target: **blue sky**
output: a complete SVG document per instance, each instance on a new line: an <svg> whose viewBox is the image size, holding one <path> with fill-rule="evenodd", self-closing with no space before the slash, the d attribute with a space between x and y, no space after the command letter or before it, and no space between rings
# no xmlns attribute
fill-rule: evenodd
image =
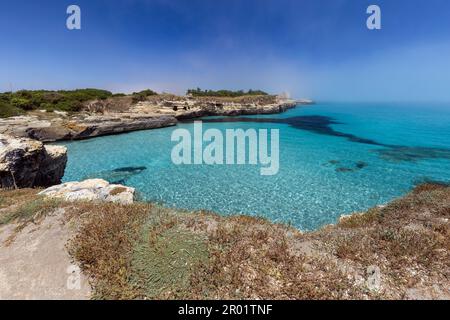
<svg viewBox="0 0 450 320"><path fill-rule="evenodd" d="M104 88L117 92L128 92L146 88L181 93L190 87L240 89L263 89L274 93L286 91L297 97L308 97L319 100L360 101L450 101L450 1L446 0L180 0L42 0L38 1L0 0L0 32L2 44L0 52L0 90L45 88L50 89L92 87ZM66 30L66 7L71 4L80 5L82 13L82 29L73 31ZM382 12L382 30L371 31L366 28L366 9L371 4L380 5Z"/></svg>

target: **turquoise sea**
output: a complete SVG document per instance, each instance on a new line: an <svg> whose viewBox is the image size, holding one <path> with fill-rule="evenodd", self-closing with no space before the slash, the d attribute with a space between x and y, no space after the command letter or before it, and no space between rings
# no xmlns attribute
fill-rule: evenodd
<svg viewBox="0 0 450 320"><path fill-rule="evenodd" d="M183 123L175 127L136 132L67 143L69 158L64 181L70 181L97 177L135 187L144 200L157 202L169 206L190 209L207 209L223 214L244 214L261 216L277 222L289 223L303 230L311 230L327 224L336 222L339 216L385 203L408 192L415 184L426 181L450 182L450 105L402 104L368 104L320 103L315 105L298 107L281 114L274 115L216 118L204 118L203 129L254 128L280 129L280 169L278 174L273 176L260 176L260 166L242 165L174 165L171 160L171 151L175 143L171 141L172 131L177 128L186 128L192 131L193 123Z"/></svg>

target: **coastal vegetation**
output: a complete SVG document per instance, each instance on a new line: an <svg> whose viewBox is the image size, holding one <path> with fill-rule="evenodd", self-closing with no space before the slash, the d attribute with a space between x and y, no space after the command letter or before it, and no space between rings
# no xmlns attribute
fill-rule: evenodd
<svg viewBox="0 0 450 320"><path fill-rule="evenodd" d="M175 101L183 101L187 98L169 94L159 94L151 89L147 89L129 94L119 93L115 93L105 90L90 88L86 89L66 90L22 90L14 92L6 92L0 93L0 118L5 118L22 115L37 110L43 110L48 112L59 111L74 113L82 111L101 111L122 112L127 110L137 103L146 101L152 103L169 103ZM260 90L237 91L223 90L214 91L197 88L188 90L187 93L195 98L198 103L218 102L223 103L229 102L238 103L272 104L276 102L276 97Z"/></svg>
<svg viewBox="0 0 450 320"><path fill-rule="evenodd" d="M138 103L136 102L144 101L150 96L159 95L155 91L148 89L137 92L133 92L132 97L133 104L134 103Z"/></svg>
<svg viewBox="0 0 450 320"><path fill-rule="evenodd" d="M0 116L5 117L11 116L8 114L18 115L24 112L35 110L58 111L75 112L80 111L83 107L83 103L94 99L104 100L112 96L111 92L104 90L87 88L89 89L65 90L52 91L44 90L22 90L15 92L5 92L0 94Z"/></svg>
<svg viewBox="0 0 450 320"><path fill-rule="evenodd" d="M218 91L210 90L203 90L199 88L195 89L191 89L187 90L187 94L189 94L195 97L231 97L254 96L261 96L261 95L265 96L269 94L261 90L253 90L251 89L246 92L247 91L240 90L236 91L226 90L216 90Z"/></svg>
<svg viewBox="0 0 450 320"><path fill-rule="evenodd" d="M220 216L210 212L191 212L167 208L151 203L136 203L128 205L90 202L44 202L33 189L0 191L0 216L3 222L37 223L32 217L41 217L53 210L63 210L66 220L77 227L77 232L68 243L69 253L91 280L93 299L355 299L383 299L448 298L450 188L445 185L428 183L417 187L409 194L383 207L376 207L364 213L343 217L340 222L313 232L303 233L287 225L275 224L264 219L246 216ZM369 286L375 270L379 277L380 286Z"/></svg>
<svg viewBox="0 0 450 320"><path fill-rule="evenodd" d="M3 100L0 96L0 118L6 118L10 117L17 116L24 114L24 110L11 105L7 99L5 99Z"/></svg>

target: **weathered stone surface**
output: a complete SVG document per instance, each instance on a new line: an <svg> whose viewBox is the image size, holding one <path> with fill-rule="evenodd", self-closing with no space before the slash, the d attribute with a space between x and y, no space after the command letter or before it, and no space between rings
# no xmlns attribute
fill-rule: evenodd
<svg viewBox="0 0 450 320"><path fill-rule="evenodd" d="M67 160L67 148L60 146L46 146L41 142L35 140L24 138L16 138L6 135L0 134L0 188L7 188L16 187L21 188L41 186L45 187L60 183L64 172Z"/></svg>
<svg viewBox="0 0 450 320"><path fill-rule="evenodd" d="M245 115L268 114L273 114L283 112L300 104L310 104L310 101L298 101L287 99L278 99L270 103L250 103L222 102L204 100L193 102L186 99L185 100L173 101L168 101L157 103L146 101L140 102L134 106L132 110L139 113L143 113L164 114L173 116L180 120L189 119L207 116L234 116Z"/></svg>
<svg viewBox="0 0 450 320"><path fill-rule="evenodd" d="M81 115L69 119L57 117L43 120L35 116L27 116L4 119L0 119L0 134L6 134L18 137L26 137L44 142L51 142L63 140L74 140L85 139L98 136L114 134L140 130L159 128L176 125L177 121L175 117L168 115L161 115L143 114L128 112L130 113L114 113L107 115Z"/></svg>
<svg viewBox="0 0 450 320"><path fill-rule="evenodd" d="M156 116L141 114L116 114L112 116L89 116L82 121L74 124L81 128L81 130L73 135L72 139L80 139L98 136L115 134L139 130L152 129L176 125L177 121L174 117L168 116Z"/></svg>
<svg viewBox="0 0 450 320"><path fill-rule="evenodd" d="M133 203L135 190L134 188L118 185L110 184L106 181L101 179L90 179L79 182L69 182L51 187L39 193L40 194L48 197L59 198L69 201L98 201L113 202L123 204L129 204Z"/></svg>
<svg viewBox="0 0 450 320"><path fill-rule="evenodd" d="M72 138L72 134L71 130L62 126L56 125L55 126L45 127L31 127L26 129L22 135L41 141L48 142L62 140L69 140Z"/></svg>

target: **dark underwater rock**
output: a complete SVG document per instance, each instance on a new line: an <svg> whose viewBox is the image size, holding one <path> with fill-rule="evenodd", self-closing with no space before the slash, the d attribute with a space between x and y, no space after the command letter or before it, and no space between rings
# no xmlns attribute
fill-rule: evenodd
<svg viewBox="0 0 450 320"><path fill-rule="evenodd" d="M122 167L111 170L99 172L88 177L85 179L94 178L99 178L107 181L112 184L125 184L131 177L139 174L148 169L144 166L138 166L134 167L130 166L131 167Z"/></svg>

